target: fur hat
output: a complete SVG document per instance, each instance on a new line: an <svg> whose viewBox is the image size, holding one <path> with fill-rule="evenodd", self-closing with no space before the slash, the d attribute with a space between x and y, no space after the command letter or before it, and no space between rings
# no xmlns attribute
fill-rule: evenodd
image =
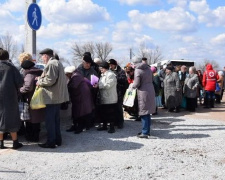
<svg viewBox="0 0 225 180"><path fill-rule="evenodd" d="M113 65L117 65L117 61L113 59L110 59L108 62L108 63Z"/></svg>
<svg viewBox="0 0 225 180"><path fill-rule="evenodd" d="M101 67L105 69L109 69L109 64L105 61L104 61L98 65L100 66L98 67Z"/></svg>
<svg viewBox="0 0 225 180"><path fill-rule="evenodd" d="M22 62L21 67L24 69L29 69L35 66L35 63L29 60L26 60Z"/></svg>
<svg viewBox="0 0 225 180"><path fill-rule="evenodd" d="M93 63L93 61L91 57L92 56L86 55L84 55L83 58L84 61L88 63Z"/></svg>

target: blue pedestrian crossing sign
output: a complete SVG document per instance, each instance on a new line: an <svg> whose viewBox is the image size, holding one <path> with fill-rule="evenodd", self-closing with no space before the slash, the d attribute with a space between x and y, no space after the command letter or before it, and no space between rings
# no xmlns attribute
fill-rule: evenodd
<svg viewBox="0 0 225 180"><path fill-rule="evenodd" d="M31 3L28 8L27 13L27 21L31 29L35 30L35 31L39 29L41 27L42 19L41 11L39 6L35 3Z"/></svg>

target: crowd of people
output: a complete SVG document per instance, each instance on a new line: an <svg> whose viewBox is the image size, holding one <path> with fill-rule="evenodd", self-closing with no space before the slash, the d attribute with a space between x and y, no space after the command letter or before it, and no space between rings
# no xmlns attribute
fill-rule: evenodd
<svg viewBox="0 0 225 180"><path fill-rule="evenodd" d="M150 137L151 115L158 115L158 107L162 107L170 112L180 112L181 107L191 112L195 112L198 102L208 108L214 107L214 103L220 103L223 95L224 87L224 74L222 70L218 72L214 70L211 64L207 64L205 72L202 74L201 70L196 70L195 66L187 67L184 65L175 67L171 64L164 65L159 69L153 66L149 66L145 57L141 58L133 57L132 62L121 68L115 59L104 61L98 58L92 59L90 52L84 52L82 59L82 63L78 66L71 66L63 67L57 54L54 53L52 49L47 48L41 51L40 54L45 66L43 70L36 68L31 55L25 52L19 55L20 67L19 71L9 59L9 55L6 50L0 49L0 125L0 149L5 148L4 143L5 136L10 132L13 142L13 149L21 148L24 145L18 141L17 132L24 132L27 141L35 142L39 142L39 136L41 129L41 123L45 122L47 132L46 143L37 144L42 148L55 148L62 145L62 139L60 125L60 109L67 109L70 102L72 122L70 127L65 131L77 134L82 133L84 129L88 130L96 125L98 131L108 131L108 133L115 133L116 128L120 129L124 128L124 110L137 121L141 121L142 125L142 129L136 136L140 138L146 138ZM43 100L44 108L36 109L29 108L33 96L37 89L41 89L40 93ZM123 101L127 89L131 89L136 90L136 96L132 107L124 106ZM21 118L21 114L25 107L26 102L29 106L27 118ZM18 108L20 104L24 104L22 108Z"/></svg>

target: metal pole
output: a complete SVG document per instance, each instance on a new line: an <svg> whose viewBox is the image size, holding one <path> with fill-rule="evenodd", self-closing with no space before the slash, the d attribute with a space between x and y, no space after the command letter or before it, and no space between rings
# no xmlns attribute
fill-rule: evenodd
<svg viewBox="0 0 225 180"><path fill-rule="evenodd" d="M24 45L25 49L25 52L30 53L32 56L35 61L36 59L36 31L31 29L28 24L27 19L27 12L28 8L31 3L36 3L36 0L25 0L26 11L25 14L26 15L25 22L25 47Z"/></svg>

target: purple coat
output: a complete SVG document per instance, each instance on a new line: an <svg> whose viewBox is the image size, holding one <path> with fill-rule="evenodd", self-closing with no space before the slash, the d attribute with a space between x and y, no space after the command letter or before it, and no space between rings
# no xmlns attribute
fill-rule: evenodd
<svg viewBox="0 0 225 180"><path fill-rule="evenodd" d="M72 115L73 119L76 119L82 117L91 113L94 107L93 102L91 91L89 86L87 82L84 78L79 72L75 71L72 75L72 76L68 83L68 89L72 105Z"/></svg>

